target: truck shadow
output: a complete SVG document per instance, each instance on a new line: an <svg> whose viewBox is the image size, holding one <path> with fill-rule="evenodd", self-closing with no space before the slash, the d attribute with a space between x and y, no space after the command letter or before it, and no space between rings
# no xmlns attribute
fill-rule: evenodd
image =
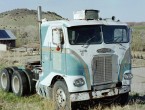
<svg viewBox="0 0 145 110"><path fill-rule="evenodd" d="M110 110L111 110L112 106L118 106L123 107L126 105L119 105L115 103L111 102L108 100L93 100L89 101L86 101L74 103L72 105L72 110L102 110L106 108L110 108ZM134 94L136 95L130 95L129 98L128 105L141 104L145 104L145 95L141 96L138 94Z"/></svg>
<svg viewBox="0 0 145 110"><path fill-rule="evenodd" d="M105 100L92 100L90 101L86 101L74 103L72 105L72 110L102 110L106 108L111 108L112 104L110 104L111 102L108 103L108 100L104 101Z"/></svg>
<svg viewBox="0 0 145 110"><path fill-rule="evenodd" d="M129 99L129 104L128 102L129 105L138 104L145 104L145 95L140 96L139 94L134 94L136 95L131 95Z"/></svg>

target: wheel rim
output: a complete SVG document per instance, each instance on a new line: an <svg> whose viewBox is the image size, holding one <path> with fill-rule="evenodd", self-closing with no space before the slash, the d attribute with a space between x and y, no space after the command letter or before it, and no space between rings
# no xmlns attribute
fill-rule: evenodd
<svg viewBox="0 0 145 110"><path fill-rule="evenodd" d="M17 76L14 76L13 79L13 89L15 93L18 93L19 92L20 84L19 80Z"/></svg>
<svg viewBox="0 0 145 110"><path fill-rule="evenodd" d="M57 89L56 94L56 100L59 107L65 107L66 103L66 96L64 90L62 88L58 88L60 89Z"/></svg>
<svg viewBox="0 0 145 110"><path fill-rule="evenodd" d="M7 88L8 80L7 75L4 73L2 73L1 78L1 82L2 88L6 89Z"/></svg>

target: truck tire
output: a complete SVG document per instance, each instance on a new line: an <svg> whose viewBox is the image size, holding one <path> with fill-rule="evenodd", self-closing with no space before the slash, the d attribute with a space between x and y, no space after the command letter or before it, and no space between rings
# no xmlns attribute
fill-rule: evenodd
<svg viewBox="0 0 145 110"><path fill-rule="evenodd" d="M70 95L68 91L68 89L65 82L63 81L58 81L54 84L53 89L53 95L54 107L56 107L55 110L71 110L71 106Z"/></svg>
<svg viewBox="0 0 145 110"><path fill-rule="evenodd" d="M17 68L19 67L13 66L11 67L9 67L12 71L13 72L19 69Z"/></svg>
<svg viewBox="0 0 145 110"><path fill-rule="evenodd" d="M8 92L12 91L11 90L11 80L12 72L10 68L4 68L0 73L0 87L3 91Z"/></svg>
<svg viewBox="0 0 145 110"><path fill-rule="evenodd" d="M29 94L33 94L36 93L35 84L36 86L36 81L32 80L34 79L34 74L30 71L32 70L25 69L24 71L27 77L29 85Z"/></svg>
<svg viewBox="0 0 145 110"><path fill-rule="evenodd" d="M123 94L119 94L121 95L116 99L117 104L123 106L124 106L128 103L129 99L129 92Z"/></svg>
<svg viewBox="0 0 145 110"><path fill-rule="evenodd" d="M29 93L28 81L27 77L23 71L21 70L15 70L15 71L12 76L12 79L11 84L13 93L17 96L23 96L28 94L26 93Z"/></svg>

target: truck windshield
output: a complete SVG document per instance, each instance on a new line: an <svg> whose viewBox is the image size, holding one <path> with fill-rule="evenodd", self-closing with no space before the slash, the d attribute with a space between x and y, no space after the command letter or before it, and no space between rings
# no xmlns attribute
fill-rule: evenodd
<svg viewBox="0 0 145 110"><path fill-rule="evenodd" d="M128 30L126 26L102 26L103 34L103 38L105 43L109 44L116 43L125 43L129 42L128 31L126 30Z"/></svg>
<svg viewBox="0 0 145 110"><path fill-rule="evenodd" d="M92 26L77 26L68 28L68 31L69 43L73 45L77 45L92 44L100 44L102 41L101 33L101 29L100 26L96 26L90 25Z"/></svg>
<svg viewBox="0 0 145 110"><path fill-rule="evenodd" d="M128 30L126 26L122 26L110 25L108 26L104 25L100 26L102 25L90 25L88 26L79 26L69 27L68 30L69 43L72 45L78 45L97 44L101 44L102 42L102 34L100 33L103 33L103 37L104 43L108 44L117 43L125 43L129 42L128 31L126 30Z"/></svg>

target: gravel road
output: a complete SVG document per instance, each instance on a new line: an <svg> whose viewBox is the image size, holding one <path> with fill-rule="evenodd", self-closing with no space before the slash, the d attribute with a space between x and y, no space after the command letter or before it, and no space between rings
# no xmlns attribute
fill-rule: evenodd
<svg viewBox="0 0 145 110"><path fill-rule="evenodd" d="M138 68L133 68L132 70L133 76L131 88L131 91L137 93L144 94L145 92L145 67L142 67Z"/></svg>

